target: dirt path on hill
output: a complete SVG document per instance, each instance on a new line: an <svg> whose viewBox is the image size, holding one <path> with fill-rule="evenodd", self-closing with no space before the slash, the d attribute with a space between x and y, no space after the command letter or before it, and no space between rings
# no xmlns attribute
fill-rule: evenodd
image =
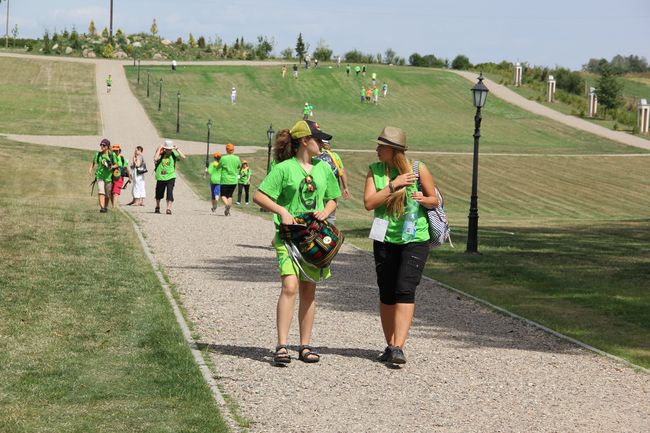
<svg viewBox="0 0 650 433"><path fill-rule="evenodd" d="M197 198L181 177L176 184L173 216L153 214L153 176L147 175L147 206L127 209L136 217L156 258L175 285L202 344L208 351L217 371L217 381L239 406L239 414L251 421L250 432L370 432L403 431L421 432L522 431L650 431L650 375L644 374L548 334L520 320L505 316L427 280L418 289L416 317L406 351L409 363L400 370L390 369L373 360L384 346L377 310L378 299L372 257L346 245L333 264L333 278L319 287L313 342L323 354L322 363L307 366L294 358L289 367L281 369L270 366L270 349L275 343L275 306L279 289L279 280L273 251L267 246L274 230L271 221L234 210L232 216L224 218L222 208L211 214L208 203ZM161 139L129 88L120 62L98 61L96 75L105 135L115 142L144 146L148 162ZM105 94L104 79L110 72L114 79L112 94ZM298 343L295 321L289 342Z"/></svg>

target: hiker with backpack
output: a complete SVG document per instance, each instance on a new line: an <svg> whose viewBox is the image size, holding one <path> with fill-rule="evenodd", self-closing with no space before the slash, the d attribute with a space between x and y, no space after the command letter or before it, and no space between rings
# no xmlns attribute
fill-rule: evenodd
<svg viewBox="0 0 650 433"><path fill-rule="evenodd" d="M155 213L160 213L160 202L166 195L166 214L172 215L172 206L174 199L173 193L175 182L177 176L175 168L177 160L184 160L185 156L171 140L165 140L164 145L160 146L157 150L154 157L155 168L156 186L155 196L156 202Z"/></svg>
<svg viewBox="0 0 650 433"><path fill-rule="evenodd" d="M332 136L322 131L314 121L300 120L290 129L283 129L277 133L274 148L274 159L278 162L259 186L253 198L254 202L267 211L275 213L276 236L274 245L282 284L281 292L277 304L277 344L273 357L274 365L283 365L292 361L287 346L296 297L299 295L299 320L300 342L297 359L307 363L319 362L320 356L310 344L315 311L315 300L316 280L330 278L331 273L328 265L320 268L307 263L299 263L294 260L295 255L287 249L288 244L280 238L281 229L292 227L299 215L310 213L308 217L323 222L336 208L336 199L341 195L337 180L327 163L314 158L320 153L322 140L331 140Z"/></svg>
<svg viewBox="0 0 650 433"><path fill-rule="evenodd" d="M376 141L378 162L370 164L365 183L364 194L364 207L375 212L370 237L373 241L373 250L379 290L381 322L387 346L377 359L392 364L405 364L406 360L403 350L413 318L416 289L420 281L429 251L429 225L425 208L429 209L438 206L438 197L432 176L426 166L420 162L416 166L420 177L414 173L413 164L406 156L406 134L399 128L386 126Z"/></svg>
<svg viewBox="0 0 650 433"><path fill-rule="evenodd" d="M145 182L145 178L144 176L148 171L143 155L143 146L136 146L131 166L131 170L133 182L133 187L132 191L133 197L132 201L127 204L128 205L144 206L144 198L146 197Z"/></svg>
<svg viewBox="0 0 650 433"><path fill-rule="evenodd" d="M128 161L121 153L121 144L113 144L111 148L115 156L117 166L113 171L112 185L111 204L112 208L115 208L116 202L119 207L119 198L122 188L125 183L125 179L131 180L131 173L128 166Z"/></svg>
<svg viewBox="0 0 650 433"><path fill-rule="evenodd" d="M117 166L117 162L115 156L110 149L110 141L104 137L100 143L101 150L96 153L90 166L88 172L89 176L93 176L93 169L95 169L95 178L91 185L94 190L95 184L98 189L98 200L100 209L99 213L106 213L108 202L112 194L112 189L113 171Z"/></svg>

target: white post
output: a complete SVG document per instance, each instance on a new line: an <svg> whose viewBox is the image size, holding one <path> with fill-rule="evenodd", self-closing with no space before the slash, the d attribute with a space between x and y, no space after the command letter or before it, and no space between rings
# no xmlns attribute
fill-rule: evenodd
<svg viewBox="0 0 650 433"><path fill-rule="evenodd" d="M639 133L644 134L648 134L650 127L650 105L645 98L639 101L638 112L638 123Z"/></svg>
<svg viewBox="0 0 650 433"><path fill-rule="evenodd" d="M595 117L597 114L597 97L596 92L594 87L590 87L589 93L588 104L589 104L588 109L588 113L589 117Z"/></svg>
<svg viewBox="0 0 650 433"><path fill-rule="evenodd" d="M556 81L552 75L548 75L547 88L547 92L548 102L554 102L555 98Z"/></svg>
<svg viewBox="0 0 650 433"><path fill-rule="evenodd" d="M515 65L514 80L514 85L518 87L521 86L522 82L522 67L521 65L518 61Z"/></svg>

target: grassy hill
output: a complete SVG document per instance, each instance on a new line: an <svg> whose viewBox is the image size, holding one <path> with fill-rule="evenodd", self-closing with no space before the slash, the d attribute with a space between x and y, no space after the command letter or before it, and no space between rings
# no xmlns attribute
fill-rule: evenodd
<svg viewBox="0 0 650 433"><path fill-rule="evenodd" d="M141 69L141 85L137 85L137 69L130 66L126 67L130 84L154 123L165 137L205 141L207 119L213 120L213 141L222 143L229 142L242 145L266 145L266 129L271 124L277 129L291 126L302 114L302 107L307 100L314 105L315 119L334 136L337 148L374 149L373 141L385 125L401 126L406 132L411 149L456 152L471 152L475 110L471 104L470 89L473 83L446 71L418 68L370 65L367 77L346 76L344 68L301 69L299 79L293 80L290 73L282 80L279 66L258 67L246 66L182 66L175 73L167 67L151 67L150 98L146 97L146 69ZM490 96L484 111L481 146L483 152L518 153L626 153L638 150L558 124L515 107ZM379 85L386 80L389 86L388 98L381 98L378 105L359 103L359 91L362 84L369 85L371 72L377 72ZM181 131L176 135L176 95L181 92ZM162 112L157 112L159 78L163 78ZM230 89L233 85L238 89L237 105L230 104Z"/></svg>

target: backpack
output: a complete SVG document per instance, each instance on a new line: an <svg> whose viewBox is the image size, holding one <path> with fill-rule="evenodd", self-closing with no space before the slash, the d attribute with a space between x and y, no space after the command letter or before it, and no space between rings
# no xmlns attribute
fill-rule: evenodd
<svg viewBox="0 0 650 433"><path fill-rule="evenodd" d="M123 155L119 155L118 158L118 162L121 162L121 164L118 163L118 167L120 172L120 176L123 177L128 177L128 173L124 157Z"/></svg>
<svg viewBox="0 0 650 433"><path fill-rule="evenodd" d="M323 269L329 265L341 247L344 241L344 235L333 225L325 221L320 221L313 217L313 213L304 213L294 217L296 224L284 225L286 224L280 224L279 236L283 241L290 255L304 276L310 281L314 282L303 270L301 264L307 263L320 269L322 274Z"/></svg>
<svg viewBox="0 0 650 433"><path fill-rule="evenodd" d="M432 209L425 208L428 222L428 228L430 239L428 244L430 249L433 249L441 246L448 241L453 249L453 244L450 237L451 229L444 208L444 199L440 191L436 185L435 190L438 200L438 205ZM419 175L419 161L413 161L413 171L417 178L418 191L422 191L422 187Z"/></svg>
<svg viewBox="0 0 650 433"><path fill-rule="evenodd" d="M338 179L340 175L340 167L335 157L331 151L323 149L323 150L316 158L329 164L336 178Z"/></svg>

